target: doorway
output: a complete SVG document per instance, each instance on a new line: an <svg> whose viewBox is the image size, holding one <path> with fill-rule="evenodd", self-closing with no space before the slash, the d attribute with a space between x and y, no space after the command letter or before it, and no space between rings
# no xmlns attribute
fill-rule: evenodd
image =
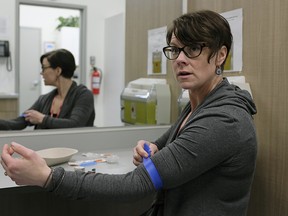
<svg viewBox="0 0 288 216"><path fill-rule="evenodd" d="M16 48L15 64L16 90L19 94L19 101L18 106L19 114L30 107L37 99L42 94L49 92L52 89L44 85L40 73L41 65L39 59L42 54L51 50L61 48L65 48L71 51L74 55L77 66L75 73L74 80L78 83L86 84L86 69L85 65L86 59L86 46L84 37L86 30L86 7L84 6L62 4L51 2L39 2L23 0L17 0L16 7ZM60 17L64 18L77 17L79 21L77 28L66 27L60 30L60 31L56 29L59 23Z"/></svg>

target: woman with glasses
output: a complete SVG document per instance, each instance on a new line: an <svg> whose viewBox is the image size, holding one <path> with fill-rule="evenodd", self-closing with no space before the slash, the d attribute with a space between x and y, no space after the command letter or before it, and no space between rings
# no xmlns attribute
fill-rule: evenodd
<svg viewBox="0 0 288 216"><path fill-rule="evenodd" d="M94 102L93 94L91 92L85 85L79 85L74 81L72 79L76 68L74 56L70 51L63 49L59 49L43 54L40 58L42 69L41 73L45 85L53 86L56 88L49 93L40 96L36 101L28 110L24 111L22 115L15 119L9 120L0 120L0 130L21 130L29 126L34 126L34 129L47 129L68 128L93 126L95 117Z"/></svg>
<svg viewBox="0 0 288 216"><path fill-rule="evenodd" d="M11 147L4 145L2 156L2 164L6 172L17 184L37 185L62 196L76 199L80 198L106 200L132 200L139 199L157 192L157 197L151 208L142 215L158 215L173 216L177 215L202 216L238 216L246 214L255 165L257 144L255 127L253 123L252 115L256 113L256 108L249 93L229 84L226 78L223 78L222 71L232 43L232 36L228 22L220 14L207 10L185 14L174 20L173 24L169 29L167 35L168 46L163 49L165 55L171 62L176 79L181 87L189 91L190 101L172 127L158 139L152 142L140 140L134 150L133 162L137 167L134 171L121 175L104 175L100 173L92 174L77 172L68 172L61 168L50 169L33 151L15 143ZM31 157L16 161L11 155L15 152L21 155L29 155ZM31 165L38 167L32 170L28 169Z"/></svg>

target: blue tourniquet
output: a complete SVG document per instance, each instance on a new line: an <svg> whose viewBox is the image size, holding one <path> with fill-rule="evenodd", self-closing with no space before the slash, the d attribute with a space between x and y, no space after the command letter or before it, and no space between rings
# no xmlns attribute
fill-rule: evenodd
<svg viewBox="0 0 288 216"><path fill-rule="evenodd" d="M148 145L145 142L144 146L144 150L148 153L148 158L143 158L143 162L144 166L146 169L150 177L153 184L157 191L163 187L163 184L160 176L153 162L150 158L151 154L151 151Z"/></svg>

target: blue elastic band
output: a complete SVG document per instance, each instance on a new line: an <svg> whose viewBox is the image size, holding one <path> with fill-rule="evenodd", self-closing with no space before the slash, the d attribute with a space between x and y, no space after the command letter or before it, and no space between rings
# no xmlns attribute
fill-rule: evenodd
<svg viewBox="0 0 288 216"><path fill-rule="evenodd" d="M152 160L149 158L151 153L149 146L145 143L144 146L144 150L148 153L149 157L147 158L143 158L143 162L144 166L146 169L150 177L153 184L157 191L163 187L163 184L160 176Z"/></svg>
<svg viewBox="0 0 288 216"><path fill-rule="evenodd" d="M149 145L146 143L144 143L144 149L148 154L148 159L151 155L151 151Z"/></svg>

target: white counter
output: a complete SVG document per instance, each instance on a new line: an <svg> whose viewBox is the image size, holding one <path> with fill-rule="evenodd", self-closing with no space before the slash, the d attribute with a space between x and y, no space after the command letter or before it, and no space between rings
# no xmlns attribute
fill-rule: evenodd
<svg viewBox="0 0 288 216"><path fill-rule="evenodd" d="M94 153L105 153L109 152L119 156L119 162L116 164L98 163L96 167L97 172L115 174L128 172L135 168L132 162L133 149L136 145L137 141L141 139L152 141L156 139L167 130L170 126L162 126L140 127L133 126L129 127L101 128L69 129L34 131L12 132L0 132L0 147L1 151L5 143L10 143L13 141L17 142L27 147L37 151L43 149L57 147L66 147L78 149L79 153L72 157L72 160L81 159L85 160L85 157L81 156L81 153L93 152ZM15 187L16 185L11 181L9 177L5 176L2 166L0 168L0 189L2 188ZM73 170L73 167L70 167L66 164L62 164L66 170Z"/></svg>
<svg viewBox="0 0 288 216"><path fill-rule="evenodd" d="M4 92L0 93L0 99L18 99L19 95L16 93L2 93Z"/></svg>
<svg viewBox="0 0 288 216"><path fill-rule="evenodd" d="M117 174L123 174L133 170L135 167L132 161L133 151L133 149L127 148L120 148L116 149L115 147L115 149L107 151L100 150L96 152L94 150L93 152L89 151L88 153L98 153L96 154L106 153L110 153L119 157L117 163L113 163L101 162L94 164L96 165L85 166L85 171L91 171L94 167L98 173ZM13 181L8 177L4 175L4 170L1 165L0 170L0 189L2 188L6 188L17 187ZM88 158L82 155L84 154L81 153L86 153L88 152L78 152L76 155L72 156L72 157L69 161L83 161L92 159L93 158ZM66 170L70 171L74 171L74 166L72 166L68 165L68 162L67 162L53 166L56 167L60 166L62 167Z"/></svg>
<svg viewBox="0 0 288 216"><path fill-rule="evenodd" d="M132 162L133 148L140 139L152 141L156 139L167 130L169 126L134 127L102 128L96 128L76 129L15 132L0 132L0 147L2 150L3 144L15 141L35 150L56 147L68 147L77 149L80 151L70 159L78 160L83 158L82 153L92 152L97 153L112 153L119 156L119 161L115 164L99 163L95 164L96 172L115 174L125 173L130 171L135 168ZM7 216L29 215L30 216L48 216L52 215L71 216L77 216L81 215L90 216L98 215L113 216L138 216L149 208L153 200L154 194L152 194L139 200L135 200L128 202L100 200L69 200L44 191L41 187L21 186L17 186L11 181L9 177L4 176L4 171L1 166L0 171L0 202L1 204L0 215ZM72 170L74 169L65 163L60 165L67 170ZM86 167L86 172L95 167Z"/></svg>

